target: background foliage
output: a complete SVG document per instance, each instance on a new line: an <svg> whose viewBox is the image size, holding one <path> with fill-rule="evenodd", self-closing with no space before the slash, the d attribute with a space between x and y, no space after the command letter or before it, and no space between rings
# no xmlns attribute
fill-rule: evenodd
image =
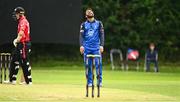
<svg viewBox="0 0 180 102"><path fill-rule="evenodd" d="M105 31L106 34L105 39L106 48L110 49L111 48L120 48L125 53L128 47L132 48L139 49L141 53L144 53L148 46L148 43L153 42L157 45L161 59L175 61L180 58L180 22L180 1L178 0L82 0L83 4L83 10L85 11L86 8L90 7L94 10L96 18L100 20L104 23Z"/></svg>

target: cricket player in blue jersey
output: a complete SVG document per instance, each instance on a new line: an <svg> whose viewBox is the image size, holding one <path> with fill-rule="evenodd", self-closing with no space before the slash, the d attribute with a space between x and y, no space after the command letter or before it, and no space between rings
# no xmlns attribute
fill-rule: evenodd
<svg viewBox="0 0 180 102"><path fill-rule="evenodd" d="M102 22L95 19L94 17L94 13L92 9L90 8L88 8L85 13L87 20L81 24L80 31L80 53L84 55L84 62L86 65L86 55L90 54L97 55L101 55L100 62L100 78L99 82L100 88L102 85L102 57L101 53L102 54L104 50L104 30ZM90 70L88 72L88 86L91 87L92 85L92 71ZM98 72L98 58L95 58L96 76ZM92 60L88 60L88 66L89 70L91 68L92 64Z"/></svg>

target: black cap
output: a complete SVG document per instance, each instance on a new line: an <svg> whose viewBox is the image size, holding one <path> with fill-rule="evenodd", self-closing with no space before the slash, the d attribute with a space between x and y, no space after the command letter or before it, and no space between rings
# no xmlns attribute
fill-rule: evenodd
<svg viewBox="0 0 180 102"><path fill-rule="evenodd" d="M25 14L25 11L23 7L17 7L14 9L14 13L15 13L18 14L16 13Z"/></svg>

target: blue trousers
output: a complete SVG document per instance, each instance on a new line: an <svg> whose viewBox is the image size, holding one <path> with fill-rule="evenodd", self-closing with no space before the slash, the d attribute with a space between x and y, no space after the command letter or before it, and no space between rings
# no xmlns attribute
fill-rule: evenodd
<svg viewBox="0 0 180 102"><path fill-rule="evenodd" d="M153 63L154 63L154 68L155 72L158 72L159 71L158 66L158 61L156 60L146 60L146 70L147 72L150 71L150 64Z"/></svg>
<svg viewBox="0 0 180 102"><path fill-rule="evenodd" d="M99 50L93 51L89 50L85 50L84 55L84 62L85 68L88 68L88 84L92 83L92 69L91 71L93 62L92 58L88 58L88 59L87 61L87 56L88 54L97 55L101 55L101 54ZM100 80L99 78L99 83L102 83L102 55L100 58L100 60L99 62L99 58L94 58L95 60L95 64L96 74L96 78L98 78L97 74L98 75L99 72L99 76ZM100 64L100 68L99 66Z"/></svg>

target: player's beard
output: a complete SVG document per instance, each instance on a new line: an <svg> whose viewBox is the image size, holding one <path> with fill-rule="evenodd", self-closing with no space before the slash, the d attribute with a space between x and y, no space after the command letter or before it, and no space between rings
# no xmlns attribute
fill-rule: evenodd
<svg viewBox="0 0 180 102"><path fill-rule="evenodd" d="M90 19L94 17L92 14L92 16L86 15L87 18Z"/></svg>

